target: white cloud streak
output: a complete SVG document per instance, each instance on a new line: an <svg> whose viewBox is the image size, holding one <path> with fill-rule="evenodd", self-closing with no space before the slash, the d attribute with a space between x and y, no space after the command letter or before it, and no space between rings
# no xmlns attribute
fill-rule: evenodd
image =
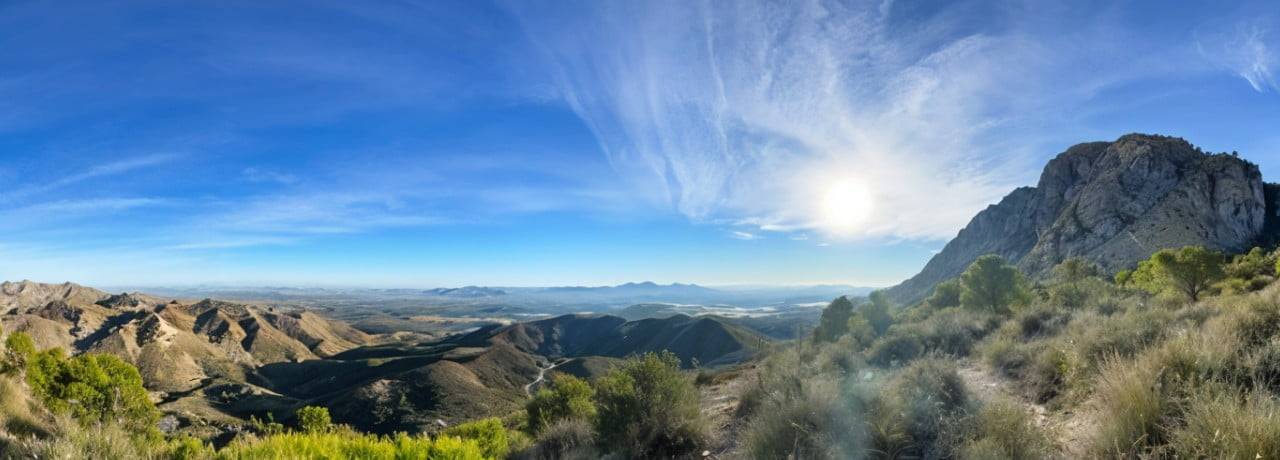
<svg viewBox="0 0 1280 460"><path fill-rule="evenodd" d="M1117 35L1084 29L1051 42L1017 27L970 30L945 10L918 23L894 24L893 2L813 2L731 2L591 3L570 17L549 21L530 20L525 24L557 72L563 97L595 134L611 163L654 201L667 204L696 221L748 225L767 231L815 231L829 238L949 238L979 210L1035 176L1030 153L1042 140L1025 128L1043 129L1057 113L1117 82L1137 77L1111 63L1135 58L1101 53L1087 41L1117 39ZM871 190L872 212L852 234L831 228L820 203L832 182L857 183Z"/></svg>
<svg viewBox="0 0 1280 460"><path fill-rule="evenodd" d="M1196 41L1197 48L1204 57L1231 70L1246 81L1257 92L1280 91L1275 75L1280 71L1280 62L1276 55L1276 48L1280 46L1280 38L1273 30L1277 24L1265 17L1256 17L1237 21L1224 26L1212 27L1199 31Z"/></svg>
<svg viewBox="0 0 1280 460"><path fill-rule="evenodd" d="M45 193L93 179L118 175L149 167L155 166L170 162L179 157L173 154L154 154L123 159L96 165L83 170L56 178L46 183L18 188L8 193L0 194L0 203L11 202Z"/></svg>

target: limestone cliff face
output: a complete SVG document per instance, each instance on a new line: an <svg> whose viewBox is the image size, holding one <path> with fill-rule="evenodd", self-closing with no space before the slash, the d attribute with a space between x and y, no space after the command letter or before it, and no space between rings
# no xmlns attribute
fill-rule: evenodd
<svg viewBox="0 0 1280 460"><path fill-rule="evenodd" d="M1180 138L1131 134L1112 142L1076 144L1047 164L1036 187L1018 189L980 213L915 276L889 290L890 297L907 304L926 297L937 283L958 276L968 264L981 255L995 253L1011 261L1033 278L1046 276L1052 267L1066 258L1079 256L1092 260L1108 272L1129 268L1161 248L1200 245L1223 251L1240 251L1264 239L1264 229L1273 221L1258 166L1228 154L1206 154Z"/></svg>

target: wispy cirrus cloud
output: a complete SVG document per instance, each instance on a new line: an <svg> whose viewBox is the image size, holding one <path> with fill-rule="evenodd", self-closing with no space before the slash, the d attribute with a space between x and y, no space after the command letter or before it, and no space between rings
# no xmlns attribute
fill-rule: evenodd
<svg viewBox="0 0 1280 460"><path fill-rule="evenodd" d="M0 204L13 202L90 180L118 175L171 162L180 157L174 154L151 154L110 161L92 166L69 174L58 177L48 182L23 186L12 190L6 193L0 191Z"/></svg>
<svg viewBox="0 0 1280 460"><path fill-rule="evenodd" d="M1276 57L1280 49L1280 37L1275 30L1279 24L1274 19L1263 15L1235 20L1204 28L1197 33L1196 44L1198 51L1206 58L1230 69L1249 84L1257 92L1280 91L1280 86L1276 79L1276 73L1280 71L1280 58Z"/></svg>
<svg viewBox="0 0 1280 460"><path fill-rule="evenodd" d="M1068 111L1110 86L1171 71L1183 57L1178 44L1142 50L1106 51L1105 43L1129 37L1123 27L1114 27L1103 11L1078 27L1064 28L1054 8L1005 8L979 2L958 2L924 6L875 1L813 2L721 2L589 3L550 19L516 8L556 74L563 99L589 125L612 164L657 203L666 203L695 221L749 225L764 231L815 232L834 238L949 238L974 214L1015 187L1034 180L1039 161L1053 151L1031 151L1060 136L1051 127ZM868 189L868 203L848 203L860 225L846 225L826 203L833 187ZM1027 13L1012 20L1009 10Z"/></svg>

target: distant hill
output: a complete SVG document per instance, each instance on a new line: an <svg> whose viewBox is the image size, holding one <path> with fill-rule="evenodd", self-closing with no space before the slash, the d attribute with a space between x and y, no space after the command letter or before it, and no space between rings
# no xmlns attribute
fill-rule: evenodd
<svg viewBox="0 0 1280 460"><path fill-rule="evenodd" d="M491 346L497 344L506 344L526 352L554 358L588 356L622 357L653 351L669 350L677 355L686 367L692 367L695 359L700 365L711 366L740 362L750 358L768 339L755 332L717 317L677 315L664 318L650 318L632 321L615 316L564 315L559 317L484 329L456 339L457 343L467 346Z"/></svg>
<svg viewBox="0 0 1280 460"><path fill-rule="evenodd" d="M60 347L71 353L96 352L117 355L139 368L147 389L152 391L162 410L184 414L185 419L236 421L227 414L237 412L236 401L271 396L274 392L254 383L254 372L259 367L275 363L321 359L370 342L373 338L342 323L305 311L280 311L245 304L207 300L191 303L168 301L137 293L110 295L98 290L69 283L55 285L25 282L0 284L0 304L6 312L0 319L5 331L22 331L31 335L40 348ZM246 404L246 413L270 407L259 404Z"/></svg>
<svg viewBox="0 0 1280 460"><path fill-rule="evenodd" d="M459 288L438 288L425 291L426 295L463 298L479 298L503 296L507 294L504 290L495 288L472 286L467 286Z"/></svg>
<svg viewBox="0 0 1280 460"><path fill-rule="evenodd" d="M985 254L997 254L1014 263L1033 278L1046 276L1053 266L1069 257L1085 257L1109 272L1129 268L1161 248L1197 245L1225 251L1238 251L1272 238L1264 230L1277 228L1277 206L1256 165L1230 154L1208 154L1180 138L1130 133L1113 142L1094 142L1075 145L1048 162L1036 186L1019 188L975 216L917 275L888 290L889 295L900 303L911 303L926 297L937 283L959 275L974 259Z"/></svg>
<svg viewBox="0 0 1280 460"><path fill-rule="evenodd" d="M688 367L734 364L751 358L769 339L724 317L677 315L631 321L609 315L567 315L505 326L493 325L440 340L408 341L370 335L306 309L287 309L208 299L197 301L168 300L137 293L112 294L70 283L58 285L21 282L0 284L0 321L6 331L28 331L42 348L61 347L73 353L96 352L116 355L136 365L161 410L188 426L219 427L229 433L251 415L288 414L306 404L330 407L336 421L380 433L435 430L439 420L449 422L516 411L527 398L525 388L555 362L556 371L589 377L601 375L622 358L644 352L670 350ZM637 283L617 288L629 290L664 290L672 287ZM684 285L677 289L697 290L706 288Z"/></svg>

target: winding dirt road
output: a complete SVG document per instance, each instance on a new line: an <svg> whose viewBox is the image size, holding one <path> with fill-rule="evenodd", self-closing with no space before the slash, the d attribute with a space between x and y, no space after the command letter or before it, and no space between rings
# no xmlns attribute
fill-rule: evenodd
<svg viewBox="0 0 1280 460"><path fill-rule="evenodd" d="M524 386L524 389L528 397L532 397L532 388L542 382L545 378L546 372L553 369L567 361L561 361L559 362L553 363L549 366L545 368L540 368L538 377L532 382Z"/></svg>

